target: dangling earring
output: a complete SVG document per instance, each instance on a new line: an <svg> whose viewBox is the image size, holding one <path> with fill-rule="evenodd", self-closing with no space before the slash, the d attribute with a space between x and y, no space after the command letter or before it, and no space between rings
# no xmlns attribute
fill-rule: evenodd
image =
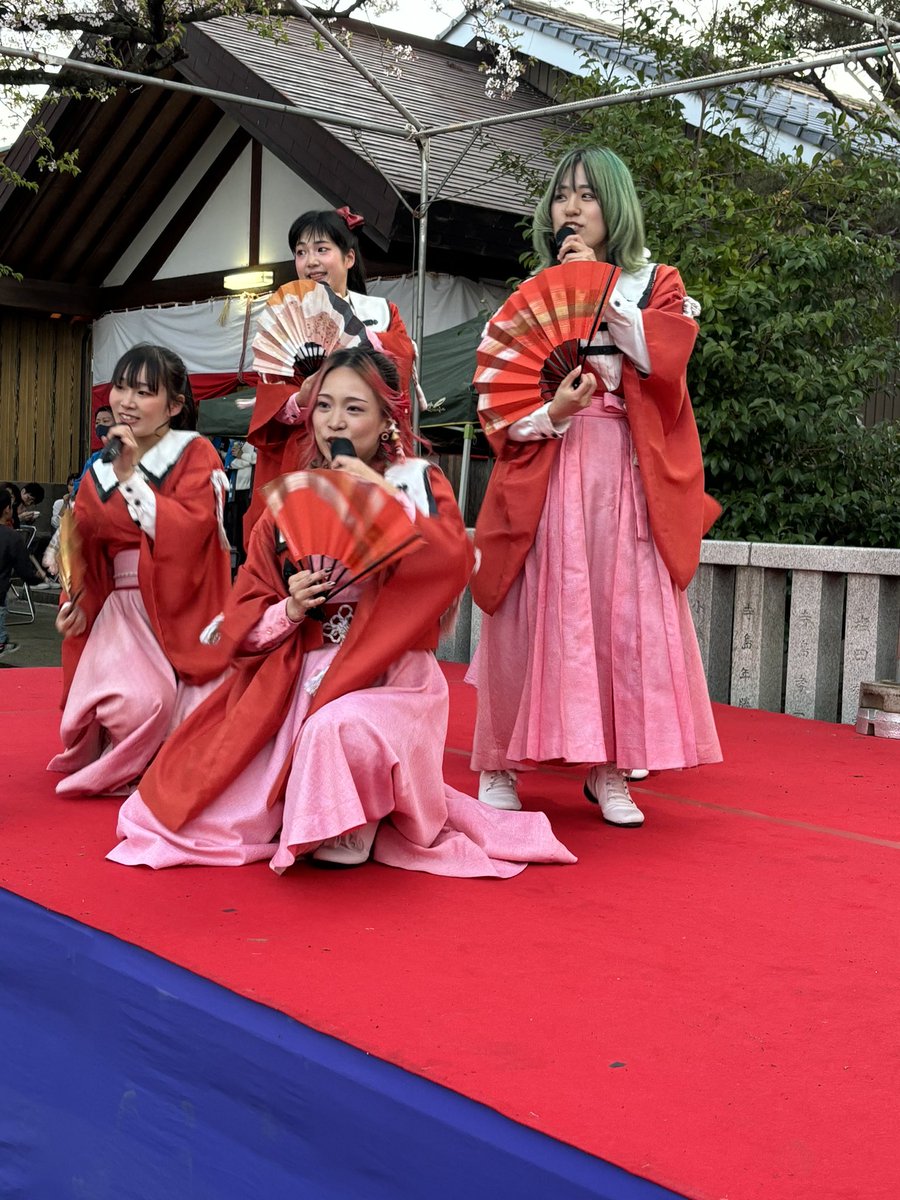
<svg viewBox="0 0 900 1200"><path fill-rule="evenodd" d="M404 458L401 440L400 431L396 421L392 419L387 430L382 436L390 443L389 455L393 458Z"/></svg>

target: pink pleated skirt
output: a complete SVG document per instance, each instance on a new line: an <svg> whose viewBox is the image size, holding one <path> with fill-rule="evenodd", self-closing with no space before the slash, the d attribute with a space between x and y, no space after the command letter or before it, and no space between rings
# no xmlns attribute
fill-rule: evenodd
<svg viewBox="0 0 900 1200"><path fill-rule="evenodd" d="M60 735L65 749L48 763L48 770L66 775L56 786L57 794L66 796L124 794L131 790L170 732L220 683L219 679L203 685L190 685L179 680L155 636L137 583L139 551L123 551L114 558L115 589L108 597L94 623L75 672L61 720Z"/></svg>
<svg viewBox="0 0 900 1200"><path fill-rule="evenodd" d="M615 764L621 768L674 769L722 760L687 595L675 586L650 534L645 494L622 401L607 392L572 420L553 468L536 537L519 576L495 614L484 618L479 646L466 679L478 687L478 711L472 761L473 770L522 769L540 763Z"/></svg>
<svg viewBox="0 0 900 1200"><path fill-rule="evenodd" d="M573 855L555 838L544 814L496 812L444 784L442 761L448 714L448 686L432 653L425 651L406 652L375 686L347 694L308 716L312 690L339 648L331 646L306 654L288 715L277 735L215 801L176 833L164 828L135 791L120 809L118 834L123 840L107 856L114 862L158 868L179 865L238 865L264 859L279 874L323 841L375 820L381 820L372 856L386 865L450 876L512 877L529 862L575 862ZM291 761L284 802L267 809L266 801L285 761Z"/></svg>

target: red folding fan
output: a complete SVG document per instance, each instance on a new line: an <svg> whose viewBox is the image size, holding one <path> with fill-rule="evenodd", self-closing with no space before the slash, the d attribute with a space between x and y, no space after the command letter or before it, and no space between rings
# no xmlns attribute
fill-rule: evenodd
<svg viewBox="0 0 900 1200"><path fill-rule="evenodd" d="M351 584L398 560L419 547L423 539L398 501L381 487L340 471L323 469L297 472L282 476L262 489L293 559L301 569L326 572L334 586L328 594L328 602Z"/></svg>
<svg viewBox="0 0 900 1200"><path fill-rule="evenodd" d="M562 379L589 356L607 303L621 271L610 264L578 261L549 268L521 284L489 322L477 352L474 383L480 395L478 409L486 433L492 433L531 413L542 404L552 400Z"/></svg>
<svg viewBox="0 0 900 1200"><path fill-rule="evenodd" d="M257 320L257 333L253 341L253 369L264 375L301 381L315 373L332 351L368 343L366 326L356 315L348 302L340 297L328 285L309 280L299 280L285 285L273 294Z"/></svg>

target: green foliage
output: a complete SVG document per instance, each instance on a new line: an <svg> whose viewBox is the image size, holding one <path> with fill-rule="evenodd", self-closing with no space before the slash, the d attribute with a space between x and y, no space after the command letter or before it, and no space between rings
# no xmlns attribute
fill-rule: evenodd
<svg viewBox="0 0 900 1200"><path fill-rule="evenodd" d="M889 380L896 387L898 374L897 225L900 209L900 156L897 145L839 113L830 129L837 150L804 163L799 157L763 155L752 149L721 95L706 93L702 130L686 127L680 106L670 100L608 106L581 118L561 146L557 132L552 155L587 140L610 146L630 165L643 202L652 258L678 266L689 293L703 305L698 342L689 369L689 381L705 453L708 490L722 502L725 512L710 536L736 539L889 546L900 546L900 432L896 426L863 429L860 419L867 399ZM612 80L598 73L574 83L572 99L617 90ZM699 73L698 47L680 51L677 44L668 66L677 72ZM716 69L722 61L706 56L703 69ZM657 26L657 48L666 44Z"/></svg>

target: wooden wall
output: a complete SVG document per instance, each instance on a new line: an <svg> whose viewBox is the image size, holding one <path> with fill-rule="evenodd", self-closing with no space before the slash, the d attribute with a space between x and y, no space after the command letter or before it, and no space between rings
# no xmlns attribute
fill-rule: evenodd
<svg viewBox="0 0 900 1200"><path fill-rule="evenodd" d="M44 484L65 481L67 474L81 468L87 449L90 382L90 324L21 313L10 309L0 309L0 478L20 482L33 479Z"/></svg>

